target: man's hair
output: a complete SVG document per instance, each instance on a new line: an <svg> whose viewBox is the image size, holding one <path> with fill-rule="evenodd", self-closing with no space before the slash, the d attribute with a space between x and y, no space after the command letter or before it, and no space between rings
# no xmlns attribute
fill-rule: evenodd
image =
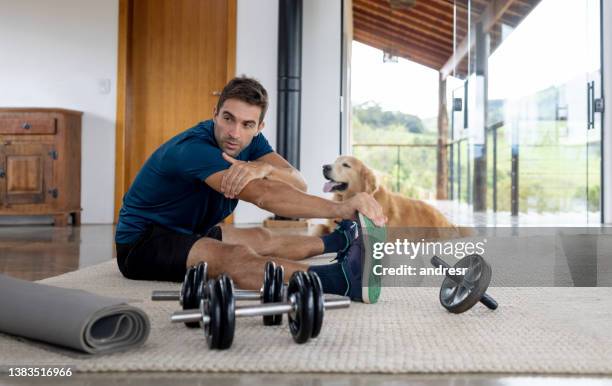
<svg viewBox="0 0 612 386"><path fill-rule="evenodd" d="M223 89L217 103L217 113L219 113L224 102L229 99L238 99L248 104L260 107L261 111L259 119L260 124L263 120L268 107L268 97L266 89L255 79L244 76L234 78L227 83Z"/></svg>

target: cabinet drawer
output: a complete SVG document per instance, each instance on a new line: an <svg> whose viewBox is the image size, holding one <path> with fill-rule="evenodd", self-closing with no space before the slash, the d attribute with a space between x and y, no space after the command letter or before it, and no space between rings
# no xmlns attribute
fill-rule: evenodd
<svg viewBox="0 0 612 386"><path fill-rule="evenodd" d="M23 118L0 118L0 134L9 134L13 135L18 134L30 135L35 134L56 134L56 118L29 118L25 117Z"/></svg>

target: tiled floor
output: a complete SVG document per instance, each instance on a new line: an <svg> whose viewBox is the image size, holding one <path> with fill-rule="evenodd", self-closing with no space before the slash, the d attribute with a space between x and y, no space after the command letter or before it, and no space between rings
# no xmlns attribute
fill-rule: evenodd
<svg viewBox="0 0 612 386"><path fill-rule="evenodd" d="M612 377L592 377L580 378L560 376L556 377L524 376L515 377L507 374L479 374L399 375L377 374L372 375L344 374L331 375L327 374L166 374L145 373L141 374L96 374L90 375L78 374L68 379L10 378L0 372L0 385L59 384L78 384L101 385L120 383L139 385L193 384L206 385L249 384L249 386L290 384L295 385L394 385L405 384L428 385L462 385L466 384L483 385L597 385L612 384ZM80 227L56 228L44 225L21 225L17 226L0 226L0 272L29 280L36 280L74 270L111 259L114 253L113 241L113 225L85 225ZM584 226L585 222L572 215L558 217L541 215L537 216L513 218L507 214L473 214L468 207L438 201L437 206L457 223L475 226L507 226L532 224L557 226L566 221L573 226Z"/></svg>
<svg viewBox="0 0 612 386"><path fill-rule="evenodd" d="M601 225L598 213L590 213L588 214L575 212L561 213L539 213L533 212L525 213L521 213L517 216L512 216L510 212L494 212L491 210L484 212L474 212L471 206L453 201L428 201L441 211L456 224L480 227L506 227L510 226L549 227L553 226L580 227L592 226L597 227Z"/></svg>

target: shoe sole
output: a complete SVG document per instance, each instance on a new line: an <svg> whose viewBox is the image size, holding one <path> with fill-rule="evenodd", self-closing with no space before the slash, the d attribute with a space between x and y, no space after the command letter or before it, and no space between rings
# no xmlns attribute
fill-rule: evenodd
<svg viewBox="0 0 612 386"><path fill-rule="evenodd" d="M368 218L359 213L358 220L363 239L363 244L361 260L362 262L362 302L372 304L377 302L380 296L381 290L381 277L374 274L373 269L375 265L380 265L382 260L375 260L373 257L374 244L378 242L385 242L387 234L385 227L378 227Z"/></svg>

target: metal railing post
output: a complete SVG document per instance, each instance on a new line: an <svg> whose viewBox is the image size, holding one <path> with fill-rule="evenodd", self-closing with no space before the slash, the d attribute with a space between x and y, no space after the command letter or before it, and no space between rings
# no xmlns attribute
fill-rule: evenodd
<svg viewBox="0 0 612 386"><path fill-rule="evenodd" d="M397 146L397 168L396 187L396 192L400 193L400 148L401 147Z"/></svg>

